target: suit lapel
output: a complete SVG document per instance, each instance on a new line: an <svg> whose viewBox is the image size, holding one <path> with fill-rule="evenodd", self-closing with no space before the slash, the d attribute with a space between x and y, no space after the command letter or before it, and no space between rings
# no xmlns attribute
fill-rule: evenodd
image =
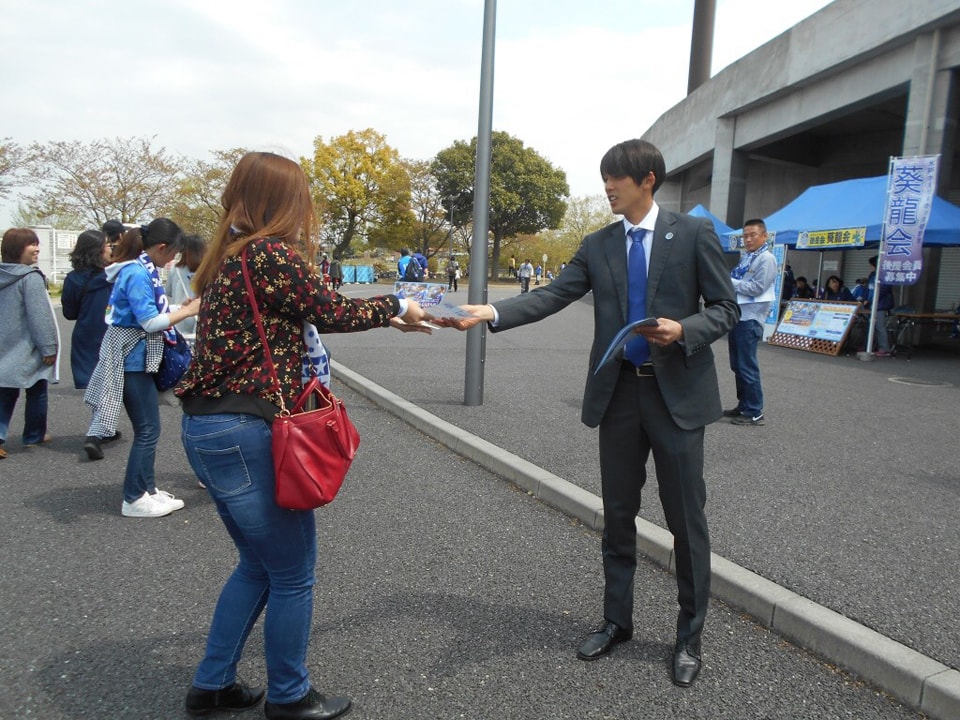
<svg viewBox="0 0 960 720"><path fill-rule="evenodd" d="M677 220L675 215L660 209L654 233L650 260L648 266L647 305L649 311L651 305L650 301L655 296L669 256Z"/></svg>
<svg viewBox="0 0 960 720"><path fill-rule="evenodd" d="M620 305L624 324L628 315L628 280L626 250L626 238L622 222L618 222L607 227L606 234L603 241L605 258L609 266L614 289Z"/></svg>

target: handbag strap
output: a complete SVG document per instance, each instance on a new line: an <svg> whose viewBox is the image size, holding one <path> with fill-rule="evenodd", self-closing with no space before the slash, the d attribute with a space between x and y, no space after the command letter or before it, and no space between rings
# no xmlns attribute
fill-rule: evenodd
<svg viewBox="0 0 960 720"><path fill-rule="evenodd" d="M243 247L241 255L242 270L258 331L264 350L270 375L276 385L280 401L281 415L289 415L283 396L283 390L279 382L272 356L263 327L261 316L248 270L247 255L248 244Z"/></svg>
<svg viewBox="0 0 960 720"><path fill-rule="evenodd" d="M331 409L336 408L339 402L329 389L321 383L318 376L312 375L300 395L290 413L292 415L307 410ZM324 400L326 404L324 408L307 407L308 401L312 399L314 395L318 395Z"/></svg>

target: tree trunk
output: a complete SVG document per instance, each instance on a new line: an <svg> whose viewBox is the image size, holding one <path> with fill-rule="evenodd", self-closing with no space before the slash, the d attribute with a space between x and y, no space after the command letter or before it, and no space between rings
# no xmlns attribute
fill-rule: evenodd
<svg viewBox="0 0 960 720"><path fill-rule="evenodd" d="M335 252L341 257L345 256L349 251L352 240L355 235L357 225L355 215L350 215L347 228L340 242L336 244Z"/></svg>
<svg viewBox="0 0 960 720"><path fill-rule="evenodd" d="M489 278L492 280L497 280L499 272L499 265L500 247L501 243L500 238L496 235L494 235L494 240L491 255L491 264Z"/></svg>

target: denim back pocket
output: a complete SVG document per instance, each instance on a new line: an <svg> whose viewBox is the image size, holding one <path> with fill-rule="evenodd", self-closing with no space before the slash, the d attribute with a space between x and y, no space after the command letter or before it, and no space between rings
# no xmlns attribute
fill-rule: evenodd
<svg viewBox="0 0 960 720"><path fill-rule="evenodd" d="M250 488L252 484L249 469L245 460L240 445L227 448L219 449L196 448L195 452L202 469L202 479L205 485L219 495L233 495Z"/></svg>
<svg viewBox="0 0 960 720"><path fill-rule="evenodd" d="M270 433L264 422L251 416L222 414L206 416L185 416L183 424L182 441L192 468L202 482L216 495L227 496L237 494L250 488L253 483L249 459L255 460L265 441L269 457Z"/></svg>

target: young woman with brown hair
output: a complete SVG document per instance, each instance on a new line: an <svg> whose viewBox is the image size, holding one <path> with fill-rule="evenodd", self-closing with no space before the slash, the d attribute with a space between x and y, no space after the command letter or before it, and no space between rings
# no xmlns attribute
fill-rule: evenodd
<svg viewBox="0 0 960 720"><path fill-rule="evenodd" d="M206 650L186 699L186 712L197 717L216 710L240 710L258 705L265 691L249 688L237 680L237 667L249 632L265 608L264 641L268 685L265 713L268 720L330 719L347 712L350 698L323 696L312 687L306 662L311 626L317 528L313 511L290 511L275 503L270 424L279 411L280 395L290 407L302 389L305 367L310 368L308 341L318 333L356 332L391 325L402 330L429 330L418 323L427 317L417 303L390 295L354 300L328 290L321 276L304 258L316 258L313 209L306 177L298 163L271 153L255 152L244 155L234 170L221 199L224 210L219 229L193 281L201 297L194 361L176 392L183 402L182 439L190 464L216 504L216 508L239 553L239 563L221 591L212 620ZM279 383L275 383L257 329L244 277L242 256L245 260Z"/></svg>

